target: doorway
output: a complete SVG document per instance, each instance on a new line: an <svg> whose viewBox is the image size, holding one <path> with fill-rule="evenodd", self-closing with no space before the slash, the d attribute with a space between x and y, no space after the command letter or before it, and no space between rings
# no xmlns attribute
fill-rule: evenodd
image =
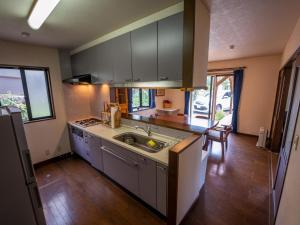
<svg viewBox="0 0 300 225"><path fill-rule="evenodd" d="M192 94L192 104L191 117L193 118L197 117L200 118L204 118L216 120L221 124L227 125L231 124L232 115L233 107L233 74L225 74L221 75L207 75L207 90L194 90Z"/></svg>

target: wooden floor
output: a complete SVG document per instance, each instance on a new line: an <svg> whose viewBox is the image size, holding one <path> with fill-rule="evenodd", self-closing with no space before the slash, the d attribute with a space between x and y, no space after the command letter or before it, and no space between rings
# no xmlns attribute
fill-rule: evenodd
<svg viewBox="0 0 300 225"><path fill-rule="evenodd" d="M268 225L269 175L268 153L255 147L256 139L248 136L231 135L228 149L223 158L218 144L213 145L208 165L206 183L200 194L199 199L181 224L190 225ZM82 160L78 159L68 159L40 166L36 171L46 219L48 225L74 224L79 225L148 225L165 224L164 220L147 208L117 185L95 170Z"/></svg>

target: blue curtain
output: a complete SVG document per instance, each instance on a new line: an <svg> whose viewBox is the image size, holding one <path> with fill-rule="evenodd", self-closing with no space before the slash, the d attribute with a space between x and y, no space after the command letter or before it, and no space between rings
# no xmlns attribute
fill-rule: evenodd
<svg viewBox="0 0 300 225"><path fill-rule="evenodd" d="M151 89L149 90L150 98L150 108L152 109L156 107L155 101L155 97L156 91L155 89Z"/></svg>
<svg viewBox="0 0 300 225"><path fill-rule="evenodd" d="M132 88L128 88L127 90L128 96L128 112L131 113L132 113Z"/></svg>
<svg viewBox="0 0 300 225"><path fill-rule="evenodd" d="M190 106L189 108L190 104L190 92L189 91L185 91L185 103L184 110L184 114L187 115L189 114L189 110Z"/></svg>
<svg viewBox="0 0 300 225"><path fill-rule="evenodd" d="M233 98L233 108L232 121L233 133L237 133L238 121L238 115L240 98L242 87L244 71L242 69L240 70L235 70L234 73L234 79Z"/></svg>

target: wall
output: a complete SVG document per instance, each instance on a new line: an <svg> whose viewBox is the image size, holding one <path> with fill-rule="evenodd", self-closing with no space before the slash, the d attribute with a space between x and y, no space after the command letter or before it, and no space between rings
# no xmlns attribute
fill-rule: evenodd
<svg viewBox="0 0 300 225"><path fill-rule="evenodd" d="M102 112L104 108L104 102L109 103L110 99L109 86L104 84L102 85L76 85L64 84L64 96L66 104L67 120L75 120L92 116L96 116L100 117Z"/></svg>
<svg viewBox="0 0 300 225"><path fill-rule="evenodd" d="M104 103L109 103L110 101L110 90L108 85L104 84L102 85L91 85L90 88L90 99L91 115L96 116L101 116L101 112L104 110Z"/></svg>
<svg viewBox="0 0 300 225"><path fill-rule="evenodd" d="M289 59L300 46L300 16L291 35L287 43L283 52L282 58L281 61L281 66L283 66L287 63Z"/></svg>
<svg viewBox="0 0 300 225"><path fill-rule="evenodd" d="M63 84L64 95L65 101L65 105L67 117L68 120L76 120L82 118L88 117L91 113L90 100L90 89L91 89L89 85L79 85Z"/></svg>
<svg viewBox="0 0 300 225"><path fill-rule="evenodd" d="M240 59L221 61L211 62L207 65L209 69L226 68L233 67L246 66L244 74L244 78L240 102L239 115L239 121L238 132L249 134L258 135L259 127L263 126L270 130L276 92L278 75L280 65L281 55L276 55Z"/></svg>
<svg viewBox="0 0 300 225"><path fill-rule="evenodd" d="M297 149L292 148L288 166L280 203L276 220L276 225L295 225L299 224L300 219L299 208L299 204L300 198L299 194L300 184L299 176L300 164L300 146L298 143ZM283 53L281 62L281 66L283 66L300 46L300 16L298 21L286 45ZM298 118L295 133L295 135L300 135L300 112L298 112Z"/></svg>
<svg viewBox="0 0 300 225"><path fill-rule="evenodd" d="M60 68L59 63L58 52L56 49L37 46L11 42L0 40L0 64L35 66L49 67L50 71L50 76L52 87L53 97L56 116L56 119L39 122L29 123L25 124L24 127L33 162L36 163L47 159L70 151L66 120L66 114L64 106L63 90L62 86ZM47 150L49 151L49 155L45 155Z"/></svg>

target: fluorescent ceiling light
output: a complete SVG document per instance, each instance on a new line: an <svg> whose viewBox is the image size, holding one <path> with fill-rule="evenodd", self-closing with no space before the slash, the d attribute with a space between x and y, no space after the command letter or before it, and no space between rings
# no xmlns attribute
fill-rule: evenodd
<svg viewBox="0 0 300 225"><path fill-rule="evenodd" d="M28 23L32 29L36 29L35 30L39 29L44 22L56 6L59 2L61 0L37 0L35 5L34 6L28 19Z"/></svg>

